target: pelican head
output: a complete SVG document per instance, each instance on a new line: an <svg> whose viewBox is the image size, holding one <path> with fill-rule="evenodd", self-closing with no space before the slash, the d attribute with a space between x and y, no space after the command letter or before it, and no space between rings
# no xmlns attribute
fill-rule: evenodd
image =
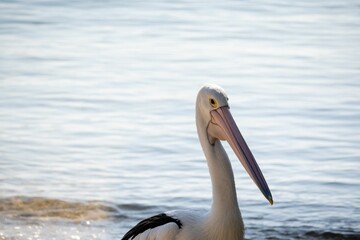
<svg viewBox="0 0 360 240"><path fill-rule="evenodd" d="M201 119L202 125L206 126L207 136L210 145L215 145L216 141L225 140L227 141L245 169L267 200L272 204L273 204L272 194L260 169L253 155L241 134L230 112L229 107L227 94L225 92L221 87L211 84L207 84L200 89L197 99L197 113Z"/></svg>

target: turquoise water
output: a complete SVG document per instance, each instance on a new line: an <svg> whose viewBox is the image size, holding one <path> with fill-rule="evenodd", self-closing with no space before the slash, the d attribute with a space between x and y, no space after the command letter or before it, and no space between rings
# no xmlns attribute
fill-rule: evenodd
<svg viewBox="0 0 360 240"><path fill-rule="evenodd" d="M181 208L208 208L211 203L211 189L206 162L197 139L194 115L194 104L197 91L204 82L220 84L229 94L232 113L263 171L276 203L270 207L227 146L235 174L238 197L246 228L246 239L360 239L360 4L356 1L255 1L249 2L227 1L176 2L162 1L77 1L68 2L38 1L0 1L0 239L118 239L139 220L162 211Z"/></svg>

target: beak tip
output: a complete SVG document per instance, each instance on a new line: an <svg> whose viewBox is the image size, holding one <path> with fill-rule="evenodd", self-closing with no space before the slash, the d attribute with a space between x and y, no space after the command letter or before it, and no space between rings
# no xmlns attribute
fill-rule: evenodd
<svg viewBox="0 0 360 240"><path fill-rule="evenodd" d="M273 206L273 200L272 196L268 196L268 200L271 206L272 204Z"/></svg>

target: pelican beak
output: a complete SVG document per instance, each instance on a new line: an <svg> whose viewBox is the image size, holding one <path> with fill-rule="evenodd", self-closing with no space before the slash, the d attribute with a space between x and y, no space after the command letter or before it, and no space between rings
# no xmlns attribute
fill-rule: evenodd
<svg viewBox="0 0 360 240"><path fill-rule="evenodd" d="M247 172L252 179L258 187L267 200L269 201L272 206L273 200L271 192L261 171L253 155L244 139L241 134L229 110L229 106L224 106L213 110L210 113L212 118L211 123L208 130L212 135L221 140L227 140L233 150Z"/></svg>

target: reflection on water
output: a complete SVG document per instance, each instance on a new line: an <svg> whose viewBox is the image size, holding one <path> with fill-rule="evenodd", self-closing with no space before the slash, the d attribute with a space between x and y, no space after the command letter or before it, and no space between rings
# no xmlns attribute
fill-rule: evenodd
<svg viewBox="0 0 360 240"><path fill-rule="evenodd" d="M49 218L64 218L78 221L93 220L100 220L109 218L117 209L100 202L94 201L84 203L76 202L68 202L63 200L51 199L39 197L30 198L26 197L13 197L11 198L0 199L0 216L3 218L35 218L38 220L42 219L46 220Z"/></svg>
<svg viewBox="0 0 360 240"><path fill-rule="evenodd" d="M336 1L299 1L290 4L279 0L243 2L234 1L202 2L177 1L76 1L20 1L0 1L0 239L118 239L140 219L162 211L183 208L208 208L211 203L211 188L206 163L197 138L194 120L194 102L197 91L204 82L213 82L224 87L230 98L232 113L263 171L274 197L275 206L268 205L237 161L232 162L237 185L237 190L248 239L359 239L360 229L359 163L360 131L360 25L359 4L356 0Z"/></svg>
<svg viewBox="0 0 360 240"><path fill-rule="evenodd" d="M58 239L60 235L64 239L97 239L106 237L103 228L106 221L117 212L117 208L98 202L88 202L84 203L74 202L69 202L61 200L37 197L32 198L26 197L14 197L10 198L0 199L0 239Z"/></svg>

